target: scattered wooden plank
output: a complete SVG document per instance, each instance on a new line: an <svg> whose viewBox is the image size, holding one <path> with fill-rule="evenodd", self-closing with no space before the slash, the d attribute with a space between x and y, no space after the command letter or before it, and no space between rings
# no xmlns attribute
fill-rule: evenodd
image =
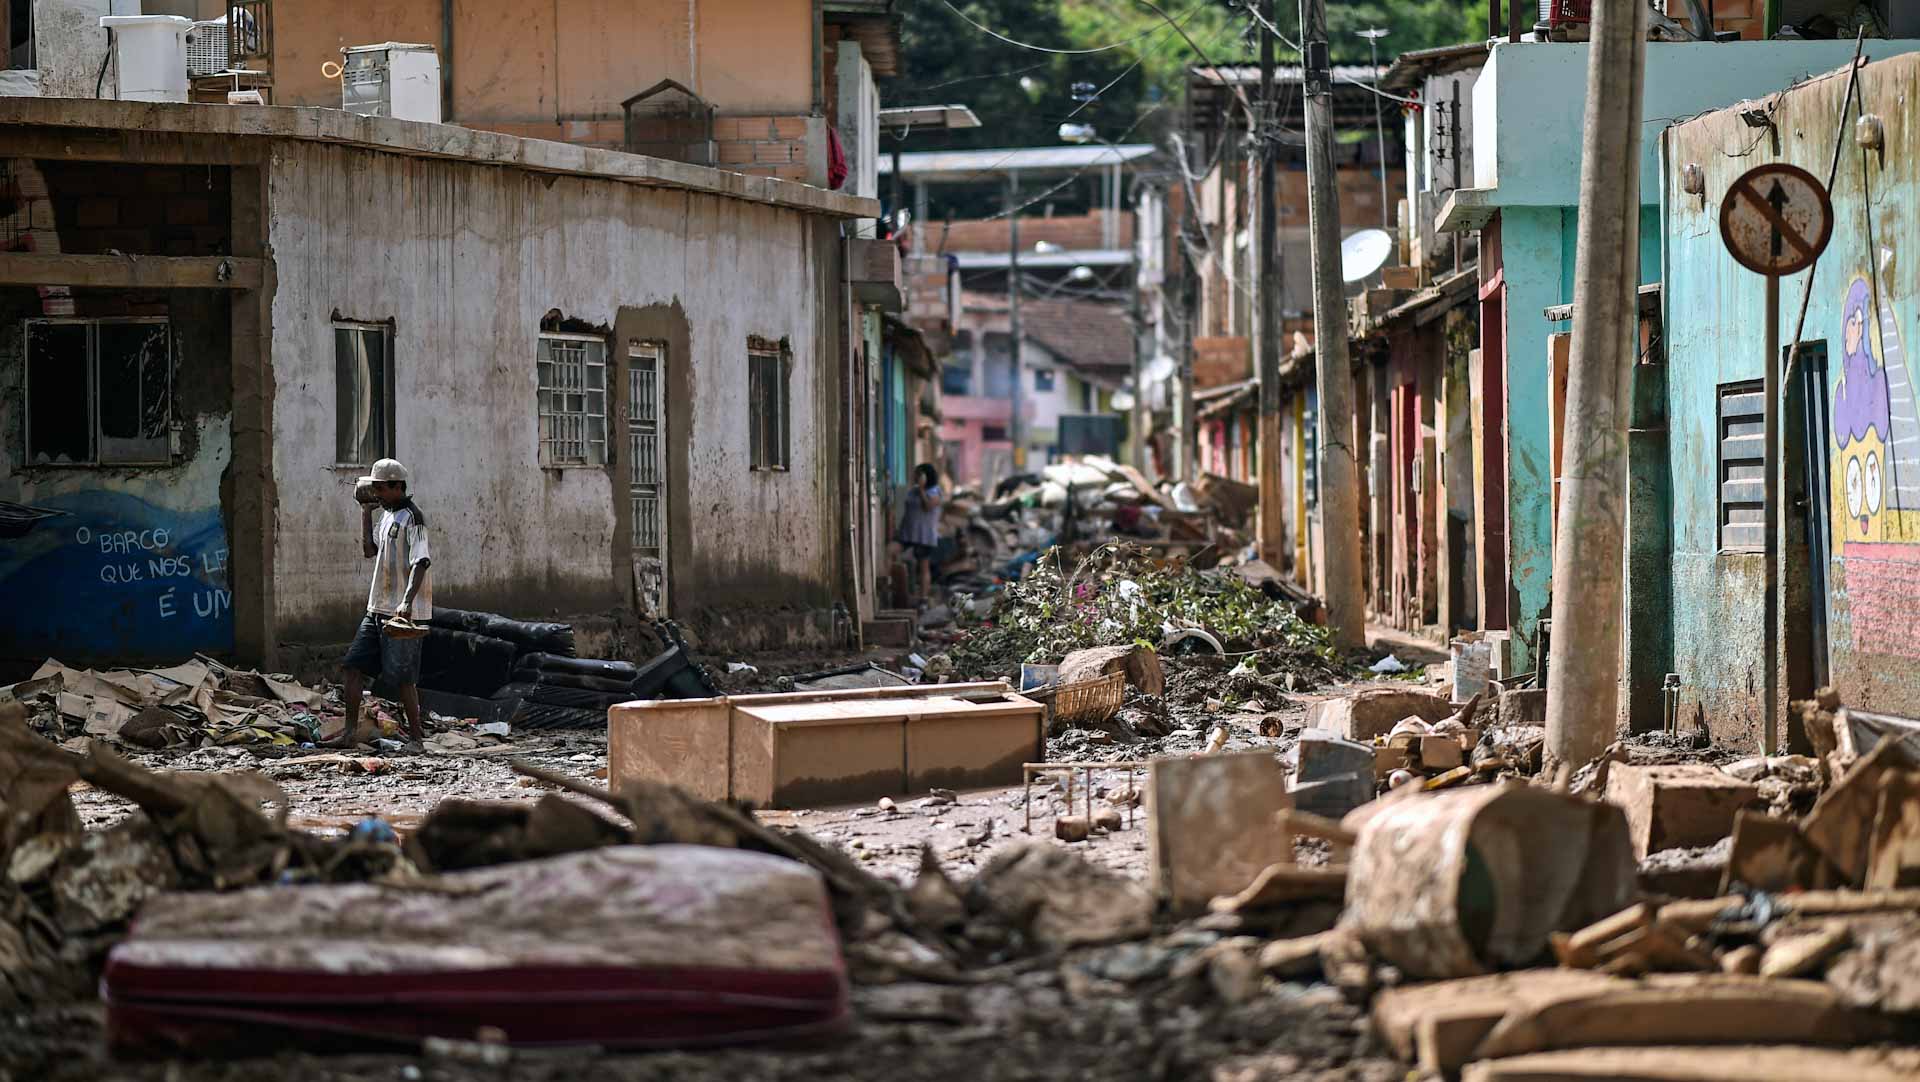
<svg viewBox="0 0 1920 1082"><path fill-rule="evenodd" d="M1462 1072L1462 1082L1902 1082L1916 1077L1914 1064L1888 1063L1884 1053L1770 1045L1748 1045L1727 1047L1617 1047L1548 1052L1473 1063Z"/></svg>
<svg viewBox="0 0 1920 1082"><path fill-rule="evenodd" d="M1821 967L1823 963L1848 946L1852 935L1844 925L1837 924L1821 930L1802 935L1787 936L1776 941L1767 948L1759 964L1759 975L1771 978L1792 978L1809 974Z"/></svg>
<svg viewBox="0 0 1920 1082"><path fill-rule="evenodd" d="M1329 865L1318 867L1303 867L1289 862L1272 864L1257 875L1247 887L1237 894L1217 896L1210 901L1209 908L1215 913L1233 913L1311 900L1339 900L1344 897L1348 874L1347 865Z"/></svg>
<svg viewBox="0 0 1920 1082"><path fill-rule="evenodd" d="M1460 1015L1452 1025L1467 1025L1463 1018L1486 1017L1486 1032L1516 1006L1549 1001L1563 996L1631 986L1628 982L1589 971L1560 969L1536 969L1451 980L1406 984L1380 990L1372 1002L1371 1017L1376 1033L1405 1061L1416 1060L1418 1027L1423 1018L1441 1012Z"/></svg>
<svg viewBox="0 0 1920 1082"><path fill-rule="evenodd" d="M1588 1046L1765 1042L1850 1045L1884 1038L1892 1027L1884 1016L1847 1007L1837 990L1821 982L1756 978L1715 972L1679 975L1558 998L1541 1005L1510 1012L1475 1051L1476 1058L1497 1058Z"/></svg>

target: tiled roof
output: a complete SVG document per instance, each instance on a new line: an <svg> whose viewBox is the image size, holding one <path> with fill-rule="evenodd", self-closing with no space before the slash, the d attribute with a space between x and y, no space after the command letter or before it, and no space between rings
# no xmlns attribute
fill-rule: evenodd
<svg viewBox="0 0 1920 1082"><path fill-rule="evenodd" d="M1112 377L1130 374L1134 359L1134 333L1126 309L1119 305L1076 300L1053 299L1023 301L1021 309L1022 334L1075 367L1094 375Z"/></svg>

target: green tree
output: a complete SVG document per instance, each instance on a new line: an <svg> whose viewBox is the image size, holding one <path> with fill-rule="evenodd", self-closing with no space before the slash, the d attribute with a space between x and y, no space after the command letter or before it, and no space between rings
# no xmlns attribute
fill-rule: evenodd
<svg viewBox="0 0 1920 1082"><path fill-rule="evenodd" d="M1103 139L1151 140L1176 118L1188 67L1206 58L1216 63L1249 63L1256 55L1255 24L1242 0L974 0L909 0L901 6L906 75L882 88L886 105L964 103L982 119L981 129L914 136L914 149L1055 145L1061 122L1089 123ZM1479 0L1331 0L1328 11L1330 51L1335 63L1366 63L1369 47L1356 31L1375 26L1391 31L1379 44L1383 64L1397 53L1486 38L1486 8ZM1298 0L1279 0L1275 22L1285 37L1298 39ZM1107 49L1094 53L1046 53L999 40L967 20L1027 45L1058 50ZM1297 53L1281 46L1281 63L1298 63ZM1089 87L1098 93L1094 101L1083 100Z"/></svg>

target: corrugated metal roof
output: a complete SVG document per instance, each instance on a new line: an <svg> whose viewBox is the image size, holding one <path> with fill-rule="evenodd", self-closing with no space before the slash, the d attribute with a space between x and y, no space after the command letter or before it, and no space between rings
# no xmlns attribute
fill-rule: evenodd
<svg viewBox="0 0 1920 1082"><path fill-rule="evenodd" d="M918 151L900 154L902 176L927 180L969 180L1016 171L1024 174L1049 172L1064 173L1087 168L1133 163L1154 154L1158 148L1151 144L1125 144L1117 146L1066 146L950 151ZM879 163L879 171L883 176L892 173L891 155L882 154Z"/></svg>
<svg viewBox="0 0 1920 1082"><path fill-rule="evenodd" d="M1484 64L1490 48L1486 42L1470 42L1407 52L1398 55L1379 83L1383 88L1394 91L1404 91L1418 88L1421 79L1430 74L1443 74Z"/></svg>
<svg viewBox="0 0 1920 1082"><path fill-rule="evenodd" d="M1221 65L1217 66L1195 65L1188 70L1193 81L1214 85L1254 85L1259 83L1259 67L1255 65ZM1331 72L1336 81L1356 82L1371 85L1379 73L1386 71L1385 67L1377 69L1364 65L1335 65ZM1285 83L1299 83L1303 81L1302 68L1298 66L1275 66L1275 81Z"/></svg>

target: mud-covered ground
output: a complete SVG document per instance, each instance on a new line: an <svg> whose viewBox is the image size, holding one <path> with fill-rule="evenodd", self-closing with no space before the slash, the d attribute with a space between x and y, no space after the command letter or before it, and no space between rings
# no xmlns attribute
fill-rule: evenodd
<svg viewBox="0 0 1920 1082"><path fill-rule="evenodd" d="M322 1080L769 1079L1215 1079L1230 1082L1276 1079L1390 1079L1405 1074L1366 1034L1363 1017L1329 986L1227 981L1203 953L1237 930L1189 925L1163 927L1155 939L965 971L945 983L855 981L852 1026L843 1034L788 1047L615 1055L589 1050L519 1053L503 1066L421 1054L322 1056L287 1054L266 1060L121 1063L107 1056L103 1007L96 1001L48 1005L0 1016L0 1082L116 1079L175 1082L255 1079ZM513 772L518 759L579 779L601 782L607 769L605 732L514 734L507 745L463 754L412 751L339 754L297 749L214 748L135 755L149 767L198 771L261 770L287 793L292 823L308 830L345 830L365 816L379 816L405 831L444 797L535 800L551 790ZM956 882L969 879L1000 847L1037 838L1054 845L1053 819L1088 807L1086 771L1037 779L1030 792L1018 787L897 798L890 809L877 805L759 813L773 827L805 831L854 855L871 870L903 884L912 881L925 843ZM1156 701L1131 700L1119 719L1102 729L1056 732L1049 741L1050 761L1110 763L1197 752L1217 744L1222 727L1227 750L1291 747L1310 701L1353 688L1284 692L1282 682L1235 683L1219 660L1170 664L1168 694ZM1071 846L1090 861L1139 878L1146 874L1146 811L1126 796L1144 786L1144 772L1104 765L1091 770L1092 807L1129 810L1128 826ZM131 804L83 786L73 796L86 825L95 829L134 813ZM753 690L754 674L740 674L728 690Z"/></svg>

